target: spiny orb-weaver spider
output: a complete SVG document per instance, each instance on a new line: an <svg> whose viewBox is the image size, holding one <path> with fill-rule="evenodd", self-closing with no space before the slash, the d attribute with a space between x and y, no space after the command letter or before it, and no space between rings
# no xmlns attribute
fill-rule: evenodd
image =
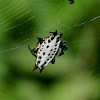
<svg viewBox="0 0 100 100"><path fill-rule="evenodd" d="M54 32L48 32L50 33L54 33L52 35L46 38L38 38L38 42L36 48L32 49L31 50L29 44L28 47L32 55L34 55L36 58L36 60L34 68L31 70L33 71L38 68L40 69L40 71L41 73L43 69L51 62L53 65L55 62L55 58L64 54L64 51L67 50L68 46L67 48L67 44L66 41L61 41L62 34L58 34L57 31L57 30Z"/></svg>

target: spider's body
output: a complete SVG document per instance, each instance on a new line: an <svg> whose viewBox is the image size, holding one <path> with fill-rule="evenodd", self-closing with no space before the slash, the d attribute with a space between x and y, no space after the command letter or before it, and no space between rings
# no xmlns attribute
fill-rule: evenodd
<svg viewBox="0 0 100 100"><path fill-rule="evenodd" d="M35 66L33 69L33 71L38 68L40 69L40 72L47 66L50 61L53 65L55 62L55 57L57 57L62 55L65 53L63 51L67 50L66 41L62 41L61 43L61 40L62 34L57 34L57 29L56 32L49 32L54 34L52 35L47 38L38 38L39 42L37 43L37 47L36 48L31 50L29 46L28 46L32 54L36 57L36 61Z"/></svg>

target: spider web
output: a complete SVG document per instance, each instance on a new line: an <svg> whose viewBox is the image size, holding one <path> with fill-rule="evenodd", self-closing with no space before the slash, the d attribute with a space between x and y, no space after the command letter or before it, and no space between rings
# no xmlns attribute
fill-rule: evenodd
<svg viewBox="0 0 100 100"><path fill-rule="evenodd" d="M72 24L68 25L64 21L63 23L63 18L65 18L65 12L67 13L66 9L67 10L72 6L74 7L74 5L69 5L67 0L63 1L55 0L57 1L48 1L44 3L42 3L46 0L38 1L34 0L30 2L26 2L25 0L18 1L18 0L13 1L9 0L3 1L4 0L0 1L0 9L0 13L1 13L4 15L0 15L0 26L1 34L7 34L6 38L7 37L12 38L7 40L6 39L5 37L1 42L2 43L7 45L8 46L3 46L3 48L0 48L0 53L12 51L18 49L26 49L28 44L32 44L34 39L36 40L36 37L47 36L46 34L51 31L54 31L59 28L59 30L58 31L63 33L68 35L66 36L68 37L62 38L68 42L69 42L68 39L70 39L70 35L73 35L70 33L75 32L73 33L81 31L79 29L85 25L89 25L88 24L93 22L96 20L100 21L100 17L99 13L97 16L91 16L90 20L85 17L87 16L80 15L76 18L74 19L73 17L71 21L75 21L76 24ZM48 24L43 24L42 18L43 19L44 19L43 16L45 16L48 11L50 12L50 15L47 15L47 19L49 19L49 16L52 17L53 17L53 20L51 24L48 20ZM84 42L86 43L88 41L98 40L100 39L99 37L93 38L90 37L90 38L83 40L85 39L71 41L71 43ZM54 5L57 5L56 9L52 11L52 10L47 10L43 9L42 11L41 7L49 5L53 5L50 7L48 9L52 8L52 6L54 7ZM36 13L40 11L43 13L39 14L38 14ZM35 6L33 9L32 6ZM73 29L74 30L76 31L74 32ZM70 13L69 10L68 12ZM54 14L55 13L57 14Z"/></svg>
<svg viewBox="0 0 100 100"><path fill-rule="evenodd" d="M34 98L41 99L49 98L50 97L54 99L61 99L61 96L66 97L69 99L74 100L74 97L80 99L81 95L87 95L82 98L83 100L87 99L91 99L95 100L98 93L99 85L97 77L90 75L92 72L100 73L99 53L100 47L99 45L100 41L100 28L99 30L100 24L100 0L75 0L75 4L68 4L68 0L0 0L0 59L0 80L1 98L8 99L15 99L24 98L30 100ZM37 37L43 38L52 35L48 32L53 32L56 30L59 32L63 33L62 37L62 41L65 40L67 41L68 49L64 54L64 55L56 59L56 64L52 65L48 64L52 67L47 67L48 69L43 72L40 76L38 70L33 73L31 72L31 68L33 68L35 64L35 57L32 56L27 46L30 45L31 49L35 48L37 43ZM84 10L85 7L88 10ZM30 57L34 57L31 60ZM92 71L92 67L94 67ZM91 95L93 95L93 99ZM58 91L61 90L61 92ZM93 5L95 6L90 6ZM6 92L6 97L5 95Z"/></svg>

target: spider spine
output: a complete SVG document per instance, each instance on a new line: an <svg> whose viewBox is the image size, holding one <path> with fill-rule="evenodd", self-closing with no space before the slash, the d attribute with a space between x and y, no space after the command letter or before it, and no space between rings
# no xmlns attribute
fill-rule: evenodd
<svg viewBox="0 0 100 100"><path fill-rule="evenodd" d="M41 44L42 44L44 40L42 39L44 38L41 38L37 37L37 38L40 43Z"/></svg>
<svg viewBox="0 0 100 100"><path fill-rule="evenodd" d="M31 70L33 71L39 67L35 65L33 69Z"/></svg>
<svg viewBox="0 0 100 100"><path fill-rule="evenodd" d="M57 29L55 32L48 32L50 33L54 33L50 36L45 38L41 38L37 37L38 41L36 48L33 49L32 50L28 44L28 47L32 55L33 55L37 58L36 59L35 65L32 70L33 71L38 68L40 69L40 74L43 70L48 64L49 63L51 62L53 65L55 62L55 58L60 56L63 55L65 50L67 50L67 46L66 43L67 45L66 41L61 41L62 34L61 33L57 33Z"/></svg>
<svg viewBox="0 0 100 100"><path fill-rule="evenodd" d="M50 32L48 33L53 33L54 36L58 35L57 34L57 30L54 32Z"/></svg>

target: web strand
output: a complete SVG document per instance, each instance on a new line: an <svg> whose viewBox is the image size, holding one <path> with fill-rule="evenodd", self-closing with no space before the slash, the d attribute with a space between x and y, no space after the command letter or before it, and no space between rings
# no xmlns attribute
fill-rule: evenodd
<svg viewBox="0 0 100 100"><path fill-rule="evenodd" d="M24 5L21 6L17 9L12 12L10 11L14 8L11 8L4 12L4 14L10 13L5 17L8 17L8 19L7 19L1 23L0 24L1 25L0 29L4 28L5 27L11 23L19 19L28 14L32 11L32 9L28 9L27 11L28 5L27 7L25 3ZM60 22L60 19L59 21L57 17L57 22L56 24L58 24L64 28L64 29L60 31L63 33L68 30L72 30L70 29L81 26L91 22L100 18L100 16L97 16L91 19L78 24L76 24L72 26L68 26ZM3 32L8 31L12 29L17 28L19 26L24 24L25 23L26 23L31 20L37 17L35 15L28 18L28 19L23 22L19 23L15 25L5 29ZM23 46L16 46L13 48L6 49L4 50L0 50L0 52L6 52L11 51L17 49L19 49L27 47L27 45L22 45ZM15 8L20 5L23 1L22 1L18 3L16 2L18 1L14 1L14 2L10 4L10 5L6 7L1 10L0 11L1 13L4 9L5 10L15 4L17 4L13 7ZM100 38L91 38L89 39L84 40L72 41L70 43L84 42L96 40L100 40ZM32 36L35 36L36 37L40 35L42 33L36 33L35 30L38 26L37 27L33 28L35 27L28 27L28 29L33 30ZM51 24L49 27L43 27L41 23L41 30L42 28L44 32L49 30L51 28L55 26L55 24ZM28 38L26 39L21 40L21 42L24 41L25 43L26 44L27 44L27 41L31 41L30 42L33 40ZM67 7L65 5L57 14L57 15L61 12ZM24 12L23 14L17 17L16 16L20 13L21 13ZM68 32L67 39L68 39L70 34ZM8 2L9 1L7 1L2 4L2 5ZM10 20L15 17L16 17L14 20ZM21 35L23 32L20 32ZM13 15L13 16L10 15L14 14ZM12 17L9 17L10 16Z"/></svg>

